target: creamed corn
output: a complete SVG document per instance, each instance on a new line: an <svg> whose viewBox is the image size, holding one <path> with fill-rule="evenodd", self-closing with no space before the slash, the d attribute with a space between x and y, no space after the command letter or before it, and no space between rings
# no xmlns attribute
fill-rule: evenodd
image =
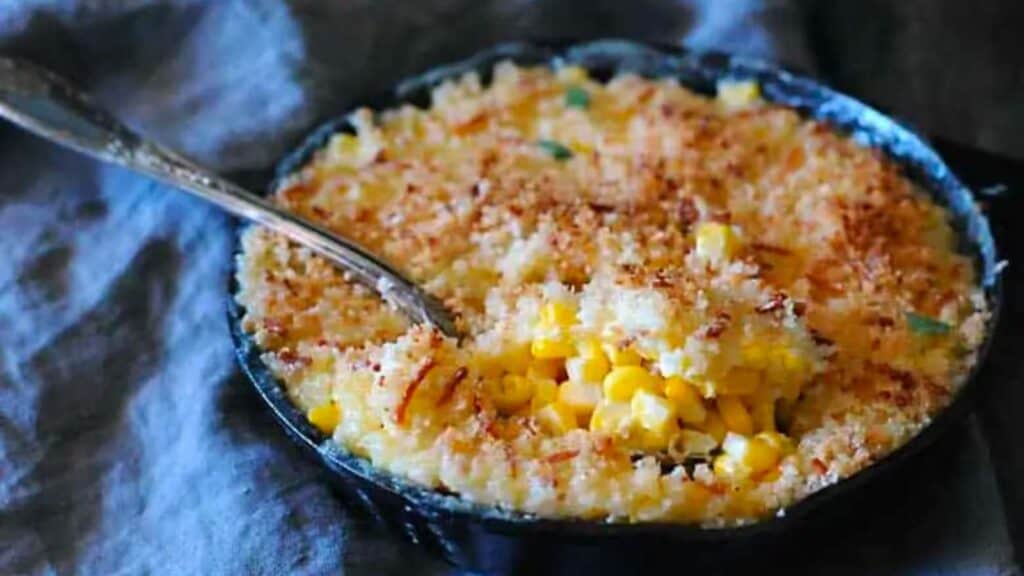
<svg viewBox="0 0 1024 576"><path fill-rule="evenodd" d="M246 323L290 395L316 428L383 470L481 502L548 516L696 522L712 526L755 520L861 469L909 439L955 394L980 342L987 316L969 261L956 253L948 216L880 155L788 109L764 102L755 82L724 81L716 98L694 94L670 79L654 80L623 74L602 85L580 68L525 68L499 64L488 87L472 74L436 87L430 107L353 113L354 133L337 135L310 163L279 187L277 203L354 238L403 270L452 309L467 337L460 344L407 320L323 260L259 227L246 232L237 270ZM917 330L914 322L944 329Z"/></svg>

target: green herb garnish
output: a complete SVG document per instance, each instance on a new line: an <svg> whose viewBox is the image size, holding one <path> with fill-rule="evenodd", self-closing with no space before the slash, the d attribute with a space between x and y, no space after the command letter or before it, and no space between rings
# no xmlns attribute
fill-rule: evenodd
<svg viewBox="0 0 1024 576"><path fill-rule="evenodd" d="M564 161L572 157L572 151L562 144L552 140L546 139L537 140L537 145L545 152L557 160Z"/></svg>
<svg viewBox="0 0 1024 576"><path fill-rule="evenodd" d="M577 86L569 87L565 94L565 106L583 109L587 109L590 104L590 94L585 90Z"/></svg>
<svg viewBox="0 0 1024 576"><path fill-rule="evenodd" d="M948 333L951 329L950 325L935 319L913 312L906 312L905 316L908 326L913 332L924 335L943 335Z"/></svg>

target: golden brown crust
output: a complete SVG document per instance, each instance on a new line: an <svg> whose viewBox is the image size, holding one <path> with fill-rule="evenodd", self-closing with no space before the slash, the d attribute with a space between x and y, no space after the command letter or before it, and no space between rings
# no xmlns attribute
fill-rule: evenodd
<svg viewBox="0 0 1024 576"><path fill-rule="evenodd" d="M462 347L415 327L318 258L261 229L246 234L239 274L246 323L298 405L306 409L333 400L343 412L335 438L383 468L484 501L544 514L715 522L755 518L859 470L905 441L947 403L973 359L986 316L969 261L955 252L947 215L879 154L785 108L759 102L738 106L693 94L672 82L621 76L602 86L575 70L549 71L500 65L488 90L473 76L437 88L430 111L405 107L372 118L366 110L355 115L359 137L337 136L319 156L277 191L278 203L356 240L395 264L454 310L471 336ZM661 371L678 356L697 361L709 377L723 375L742 344L752 337L787 339L814 375L797 402L782 406L798 447L770 479L736 488L707 467L666 473L651 458L630 462L631 448L604 434L578 430L552 437L527 415L502 415L489 396L490 376L474 364L482 355L520 345L535 320L538 303L554 298L573 300L580 310L643 310L611 332L622 346L641 346L658 338ZM742 245L727 264L710 262L695 252L695 227L720 222L741 233ZM949 333L930 335L915 332L907 313L940 321ZM591 99L586 109L565 105L565 90L583 86ZM563 146L572 157L562 158L541 139Z"/></svg>

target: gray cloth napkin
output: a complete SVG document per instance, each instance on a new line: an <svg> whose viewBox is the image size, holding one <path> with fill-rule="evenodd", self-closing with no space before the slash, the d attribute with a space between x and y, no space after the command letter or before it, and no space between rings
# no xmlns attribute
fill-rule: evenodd
<svg viewBox="0 0 1024 576"><path fill-rule="evenodd" d="M0 125L0 463L0 574L437 574L451 568L378 528L331 493L316 467L297 456L237 370L225 320L226 277L234 243L232 221L209 206L125 171L101 165ZM734 2L490 1L454 0L381 2L102 0L0 0L0 53L27 57L70 76L140 131L225 173L261 175L317 121L342 112L355 96L389 85L401 77L503 40L526 37L633 36L755 54L824 73L845 86L882 98L911 66L930 72L889 103L927 127L1020 154L1022 113L1020 76L1001 75L999 61L973 73L970 59L943 70L923 50L942 25L908 18L910 12L870 2L825 13L798 3L751 0ZM959 434L948 470L953 479L932 491L946 505L914 539L849 541L833 553L812 550L807 557L835 573L996 570L1009 565L1010 550L983 445L972 422ZM998 111L974 105L969 117L952 121L931 90L953 74L983 75ZM855 33L839 34L851 25L843 9L874 18L873 11L897 23L889 45L875 45ZM884 74L872 83L858 54L873 60ZM899 530L916 525L906 518L894 521Z"/></svg>

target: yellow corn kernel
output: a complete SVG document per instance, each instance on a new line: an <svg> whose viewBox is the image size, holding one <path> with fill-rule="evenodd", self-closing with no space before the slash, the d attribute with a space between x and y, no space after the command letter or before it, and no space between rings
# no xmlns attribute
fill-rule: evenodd
<svg viewBox="0 0 1024 576"><path fill-rule="evenodd" d="M630 366L639 366L643 360L640 354L630 347L625 347L621 348L612 344L605 344L604 349L613 367Z"/></svg>
<svg viewBox="0 0 1024 576"><path fill-rule="evenodd" d="M724 479L735 480L743 480L750 476L750 470L739 461L727 454L721 454L714 459L713 465L713 469L716 476Z"/></svg>
<svg viewBox="0 0 1024 576"><path fill-rule="evenodd" d="M707 399L713 398L716 396L714 382L706 378L697 378L690 380L691 383L695 388L701 397Z"/></svg>
<svg viewBox="0 0 1024 576"><path fill-rule="evenodd" d="M751 411L753 420L755 427L758 431L768 431L770 432L775 430L775 405L773 401L767 400L755 402Z"/></svg>
<svg viewBox="0 0 1024 576"><path fill-rule="evenodd" d="M556 337L554 338L544 337L534 339L531 345L531 352L534 357L540 359L561 359L570 356L575 350L573 345L566 338Z"/></svg>
<svg viewBox="0 0 1024 576"><path fill-rule="evenodd" d="M772 351L770 347L760 342L755 341L744 343L742 347L741 352L744 364L752 368L759 369L763 369L767 367L770 360Z"/></svg>
<svg viewBox="0 0 1024 576"><path fill-rule="evenodd" d="M766 381L773 389L777 390L782 398L788 401L794 401L798 397L801 386L800 381L794 378L790 378L780 364L772 363L765 372L765 377Z"/></svg>
<svg viewBox="0 0 1024 576"><path fill-rule="evenodd" d="M631 423L631 408L630 404L623 402L611 402L607 400L603 400L596 406L589 423L589 429L592 431L615 435L623 434L628 431Z"/></svg>
<svg viewBox="0 0 1024 576"><path fill-rule="evenodd" d="M795 447L792 439L787 435L777 432L761 432L754 437L774 448L782 455L787 455L795 452Z"/></svg>
<svg viewBox="0 0 1024 576"><path fill-rule="evenodd" d="M792 355L792 359L788 359L786 366L791 376L788 380L789 386L783 386L782 392L787 399L795 400L799 395L802 388L811 378L813 369L808 359L804 357L796 355Z"/></svg>
<svg viewBox="0 0 1024 576"><path fill-rule="evenodd" d="M605 397L612 401L621 402L626 402L630 400L636 391L642 389L655 392L660 386L659 378L639 366L620 366L611 370L603 380L603 390Z"/></svg>
<svg viewBox="0 0 1024 576"><path fill-rule="evenodd" d="M530 400L530 407L531 411L535 412L544 406L557 401L559 387L555 380L551 379L540 379L534 380L533 389L533 394Z"/></svg>
<svg viewBox="0 0 1024 576"><path fill-rule="evenodd" d="M577 382L595 382L600 383L607 374L610 368L608 361L602 353L600 356L580 357L571 358L566 361L566 372L569 380Z"/></svg>
<svg viewBox="0 0 1024 576"><path fill-rule="evenodd" d="M543 407L535 413L535 417L542 429L553 435L562 435L577 427L576 414L571 408L557 401Z"/></svg>
<svg viewBox="0 0 1024 576"><path fill-rule="evenodd" d="M808 372L810 368L809 363L806 358L793 350L785 347L782 357L783 364L788 371L792 373L801 373Z"/></svg>
<svg viewBox="0 0 1024 576"><path fill-rule="evenodd" d="M349 134L338 134L331 138L328 153L333 160L345 161L351 163L357 159L360 146L359 140L356 136Z"/></svg>
<svg viewBox="0 0 1024 576"><path fill-rule="evenodd" d="M748 81L723 80L718 83L717 88L717 99L728 109L739 109L744 108L756 103L760 100L760 89L759 85L756 81L746 80Z"/></svg>
<svg viewBox="0 0 1024 576"><path fill-rule="evenodd" d="M677 513L681 519L697 520L701 517L712 495L711 491L706 487L698 482L694 481L685 481L680 488L681 496L677 505L673 507L673 512Z"/></svg>
<svg viewBox="0 0 1024 576"><path fill-rule="evenodd" d="M654 431L645 430L637 427L634 431L635 435L633 439L637 448L647 452L659 452L664 451L668 448L669 444L679 430L677 422L674 419L664 430Z"/></svg>
<svg viewBox="0 0 1024 576"><path fill-rule="evenodd" d="M312 358L312 361L309 367L311 373L329 373L333 372L335 361L335 357L332 355L317 355Z"/></svg>
<svg viewBox="0 0 1024 576"><path fill-rule="evenodd" d="M584 68L577 66L566 66L559 69L557 73L558 79L566 83L574 84L586 81L589 77L588 73Z"/></svg>
<svg viewBox="0 0 1024 576"><path fill-rule="evenodd" d="M789 402L795 402L798 398L803 385L807 381L796 378L790 378L783 381L780 386L781 398Z"/></svg>
<svg viewBox="0 0 1024 576"><path fill-rule="evenodd" d="M531 362L531 354L530 347L523 345L514 345L503 351L497 359L498 363L505 372L516 374L525 374Z"/></svg>
<svg viewBox="0 0 1024 576"><path fill-rule="evenodd" d="M733 368L721 379L715 383L715 389L717 394L728 395L750 395L757 391L762 381L762 374L760 371L747 368Z"/></svg>
<svg viewBox="0 0 1024 576"><path fill-rule="evenodd" d="M722 396L717 399L717 408L726 427L729 431L748 436L753 434L754 430L754 426L752 418L747 408L738 398L729 396Z"/></svg>
<svg viewBox="0 0 1024 576"><path fill-rule="evenodd" d="M586 339L578 344L578 359L575 363L574 369L576 373L576 377L581 380L600 382L611 368L609 361L602 349L600 342L594 339Z"/></svg>
<svg viewBox="0 0 1024 576"><path fill-rule="evenodd" d="M471 365L475 372L486 379L498 378L506 372L499 361L499 358L491 356L477 356L470 360Z"/></svg>
<svg viewBox="0 0 1024 576"><path fill-rule="evenodd" d="M529 344L509 343L498 354L474 356L471 362L476 371L485 379L496 379L507 373L522 375L526 374L528 368L533 360Z"/></svg>
<svg viewBox="0 0 1024 576"><path fill-rule="evenodd" d="M566 328L572 326L576 320L576 313L574 309L566 303L558 301L551 301L544 305L540 311L540 325L543 327L551 327Z"/></svg>
<svg viewBox="0 0 1024 576"><path fill-rule="evenodd" d="M766 372L768 381L780 388L783 398L792 401L797 398L804 383L809 379L811 372L811 366L808 360L792 349L782 346L778 346L774 350Z"/></svg>
<svg viewBox="0 0 1024 576"><path fill-rule="evenodd" d="M719 445L719 441L709 434L694 430L684 429L676 433L670 441L668 447L669 455L679 460L697 456L707 456Z"/></svg>
<svg viewBox="0 0 1024 576"><path fill-rule="evenodd" d="M308 421L324 434L332 434L339 422L340 418L340 413L338 407L333 403L326 403L308 410L307 415Z"/></svg>
<svg viewBox="0 0 1024 576"><path fill-rule="evenodd" d="M512 411L524 405L530 400L534 390L534 383L526 377L512 374L508 374L498 381L496 388L493 392L493 400L498 409L507 412Z"/></svg>
<svg viewBox="0 0 1024 576"><path fill-rule="evenodd" d="M725 224L714 222L706 222L698 225L696 232L696 252L698 256L705 260L713 262L723 262L732 259L740 249L740 240L731 227Z"/></svg>
<svg viewBox="0 0 1024 576"><path fill-rule="evenodd" d="M651 362L657 362L660 356L660 351L655 347L651 346L651 347L644 346L642 347L637 347L636 351L642 359Z"/></svg>
<svg viewBox="0 0 1024 576"><path fill-rule="evenodd" d="M583 156L588 155L595 149L586 141L581 139L572 139L568 142L568 146L574 154Z"/></svg>
<svg viewBox="0 0 1024 576"><path fill-rule="evenodd" d="M530 363L525 375L532 380L549 379L554 380L558 380L561 375L563 365L559 359L535 359Z"/></svg>
<svg viewBox="0 0 1024 576"><path fill-rule="evenodd" d="M592 413L602 397L601 385L595 382L572 381L570 380L562 383L559 387L558 392L558 402L570 407L577 415L584 416L588 416Z"/></svg>
<svg viewBox="0 0 1024 576"><path fill-rule="evenodd" d="M781 452L768 442L756 437L750 438L729 432L722 445L723 452L737 462L742 463L753 474L759 474L776 466L781 456Z"/></svg>
<svg viewBox="0 0 1024 576"><path fill-rule="evenodd" d="M559 301L551 301L541 307L539 320L536 327L538 333L531 345L531 353L535 358L544 359L552 359L565 358L575 353L575 347L572 343L567 333L567 329L575 322L575 311L570 305Z"/></svg>
<svg viewBox="0 0 1024 576"><path fill-rule="evenodd" d="M601 342L595 338L585 338L578 342L578 356L586 358L597 357L605 357Z"/></svg>
<svg viewBox="0 0 1024 576"><path fill-rule="evenodd" d="M778 355L782 365L788 376L803 379L812 370L808 359L795 350L790 348L782 348Z"/></svg>
<svg viewBox="0 0 1024 576"><path fill-rule="evenodd" d="M693 386L680 377L675 376L666 379L664 392L667 398L673 401L677 412L685 424L699 425L706 420L707 412L700 396Z"/></svg>
<svg viewBox="0 0 1024 576"><path fill-rule="evenodd" d="M719 444L723 441L728 431L728 430L722 418L716 410L708 413L707 417L704 422L700 427L705 432L714 438Z"/></svg>
<svg viewBox="0 0 1024 576"><path fill-rule="evenodd" d="M659 436L664 436L667 443L668 438L666 432L673 431L677 424L675 407L671 401L651 391L644 389L639 389L633 395L631 402L631 416L634 422L642 428Z"/></svg>

